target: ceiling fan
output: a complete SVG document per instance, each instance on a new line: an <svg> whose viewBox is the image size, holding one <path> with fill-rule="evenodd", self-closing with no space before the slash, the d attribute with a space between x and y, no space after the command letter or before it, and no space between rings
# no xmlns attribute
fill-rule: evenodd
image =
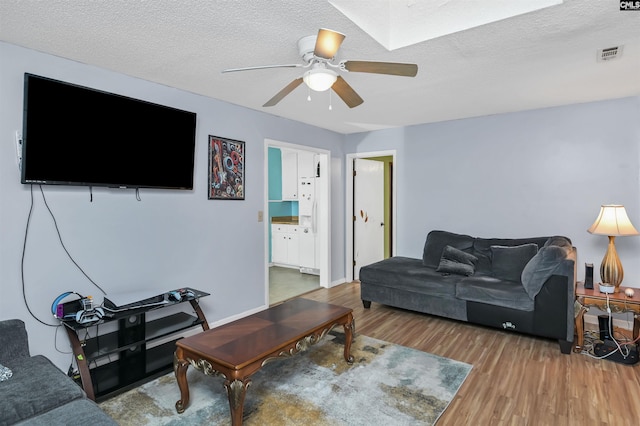
<svg viewBox="0 0 640 426"><path fill-rule="evenodd" d="M362 104L363 100L347 82L334 70L350 72L361 72L412 77L416 76L418 68L416 64L387 62L357 61L343 60L336 64L332 62L346 35L327 29L319 29L318 34L301 38L298 42L298 49L304 64L288 64L259 66L229 69L223 70L222 73L262 69L296 67L309 69L302 76L292 81L262 106L265 107L274 106L301 84L306 83L310 89L317 91L324 91L331 89L351 108Z"/></svg>

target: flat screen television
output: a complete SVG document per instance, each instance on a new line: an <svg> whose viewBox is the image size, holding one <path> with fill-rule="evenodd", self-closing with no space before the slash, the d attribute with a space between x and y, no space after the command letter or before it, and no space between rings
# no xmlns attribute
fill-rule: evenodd
<svg viewBox="0 0 640 426"><path fill-rule="evenodd" d="M99 186L127 188L193 189L196 117L194 113L31 74L25 72L24 85L24 99L22 163L21 182L25 184L45 184Z"/></svg>

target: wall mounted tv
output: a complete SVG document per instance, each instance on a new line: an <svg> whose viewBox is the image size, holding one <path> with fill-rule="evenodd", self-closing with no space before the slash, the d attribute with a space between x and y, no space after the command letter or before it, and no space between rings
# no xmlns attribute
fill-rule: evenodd
<svg viewBox="0 0 640 426"><path fill-rule="evenodd" d="M21 182L25 184L46 184L99 186L129 188L150 188L193 189L193 183L196 117L194 113L26 73L24 81L23 149Z"/></svg>

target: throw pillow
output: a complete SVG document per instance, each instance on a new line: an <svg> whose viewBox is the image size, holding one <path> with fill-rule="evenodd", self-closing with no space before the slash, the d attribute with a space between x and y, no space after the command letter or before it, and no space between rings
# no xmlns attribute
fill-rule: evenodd
<svg viewBox="0 0 640 426"><path fill-rule="evenodd" d="M475 265L478 260L479 259L475 256L448 245L443 250L439 264L436 270L437 272L441 272L445 274L453 273L454 274L470 276L475 272Z"/></svg>
<svg viewBox="0 0 640 426"><path fill-rule="evenodd" d="M437 268L444 248L448 245L463 250L472 248L474 239L470 236L461 234L457 234L445 231L433 230L427 236L423 252L423 265L428 267Z"/></svg>
<svg viewBox="0 0 640 426"><path fill-rule="evenodd" d="M492 273L497 278L520 283L523 269L527 264L537 253L539 247L534 243L515 246L491 246L492 260Z"/></svg>
<svg viewBox="0 0 640 426"><path fill-rule="evenodd" d="M561 236L554 236L552 237L551 237L545 242L544 247L553 246L557 246L565 248L568 252L572 250L572 244L571 240L565 237Z"/></svg>
<svg viewBox="0 0 640 426"><path fill-rule="evenodd" d="M523 287L531 299L535 298L548 278L562 265L562 261L567 258L567 250L563 247L554 245L550 245L541 248L538 252L529 262L522 271L521 280Z"/></svg>

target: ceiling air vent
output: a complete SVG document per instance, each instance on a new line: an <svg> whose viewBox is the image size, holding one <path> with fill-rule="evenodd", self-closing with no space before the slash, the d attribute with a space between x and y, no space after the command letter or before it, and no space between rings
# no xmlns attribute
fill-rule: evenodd
<svg viewBox="0 0 640 426"><path fill-rule="evenodd" d="M622 55L623 46L618 46L614 47L597 50L597 60L598 62L602 61L606 61L616 59Z"/></svg>

